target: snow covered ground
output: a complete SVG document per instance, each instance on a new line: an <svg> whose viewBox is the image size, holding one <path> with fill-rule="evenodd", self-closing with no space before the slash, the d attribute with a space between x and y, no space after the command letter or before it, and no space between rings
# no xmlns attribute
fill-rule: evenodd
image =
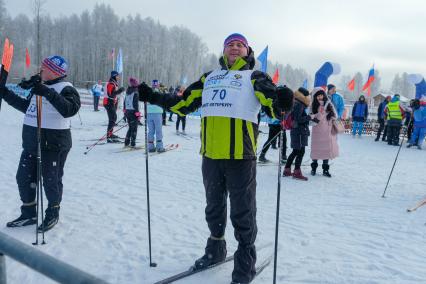
<svg viewBox="0 0 426 284"><path fill-rule="evenodd" d="M149 268L145 176L145 159L143 151L114 153L123 146L116 144L101 145L95 148L87 155L82 155L90 141L81 141L102 136L105 132L106 112L92 112L90 107L81 108L82 126L77 116L73 118L73 146L66 164L64 182L64 192L59 224L46 234L47 245L36 248L112 283L151 283L188 268L203 252L208 230L204 218L204 192L201 174L201 158L198 153L200 145L198 138L199 119L188 119L187 131L190 139L175 135L174 125L164 127L166 144L179 143L179 149L150 157L150 183L153 259L159 266L155 268ZM410 214L405 211L425 197L426 179L426 150L402 149L388 189L387 198L381 197L398 148L373 141L372 137L357 139L344 135L339 137L341 156L332 162L330 171L334 178L328 179L320 175L309 178L308 183L282 177L282 185L278 269L278 283L426 283L426 270L424 253L426 249L426 207ZM34 242L34 227L11 229L4 226L7 221L17 217L20 204L15 176L21 149L21 128L23 115L3 103L0 115L1 142L0 147L0 225L1 231L27 244ZM277 166L258 167L257 181L258 231L257 246L267 246L258 252L259 262L273 252L277 185ZM52 283L43 276L7 258L8 283ZM232 267L232 263L184 280L178 283L229 283ZM272 263L253 283L272 283L273 267ZM226 233L229 254L237 247L230 221ZM270 149L266 157L277 161L278 151ZM143 140L143 127L139 127L138 137L141 145ZM261 134L259 140L261 146L266 139L266 134ZM302 169L308 174L309 166ZM124 129L118 135L125 136ZM266 125L261 130L268 132ZM308 165L308 154L304 159Z"/></svg>

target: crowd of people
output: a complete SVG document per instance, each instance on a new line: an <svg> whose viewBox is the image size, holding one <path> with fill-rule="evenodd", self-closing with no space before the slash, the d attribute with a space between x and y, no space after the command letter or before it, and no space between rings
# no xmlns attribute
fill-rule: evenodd
<svg viewBox="0 0 426 284"><path fill-rule="evenodd" d="M253 69L255 65L254 53L246 38L240 34L231 34L225 40L218 68L201 75L200 79L186 87L167 88L154 79L150 86L132 77L128 78L127 88L120 86L120 74L113 70L105 86L100 82L93 86L94 111L98 111L99 98L103 95L103 105L109 118L105 136L108 143L122 142L113 132L117 122L118 98L124 92L123 112L129 128L124 139L124 147L136 147L137 128L142 115L139 105L142 101L147 110L148 152L165 152L162 129L167 119L166 110L171 112L168 121L172 122L172 113L177 114L176 133L185 134L186 114L201 110L201 135L202 176L206 194L205 215L210 234L207 238L204 255L195 261L194 269L201 269L224 260L227 254L225 235L228 196L230 200L230 216L238 245L235 255L232 276L233 283L249 283L255 277L256 251L255 242L257 233L256 214L256 181L257 147L260 111L268 116L269 135L259 154L259 162L267 163L266 154L270 146L282 149L280 163L284 164L283 176L303 180L309 180L300 170L310 136L311 149L310 156L311 175L316 176L319 163L321 163L323 176L331 178L330 161L339 156L338 136L339 124L344 112L344 100L332 84L322 87L316 87L310 92L303 87L293 91L285 86L276 86L267 74ZM20 217L8 223L9 228L35 224L36 216L35 183L37 179L37 129L41 129L44 190L49 201L44 222L38 230L47 231L58 222L63 187L62 183L63 169L71 144L71 136L69 118L76 114L80 107L79 94L71 83L65 81L68 68L67 62L59 56L45 58L41 67L41 77L34 84L29 100L23 99L0 85L0 94L5 101L25 114L23 133L23 150L17 175L18 187L22 202ZM402 107L398 95L394 95L379 106L378 118L380 125L375 141L379 141L382 132L389 145L399 145L401 125L407 111ZM426 134L426 98L412 101L408 125L412 122L412 132L408 147L417 146L420 150ZM364 96L360 96L352 111L352 135L361 135L368 116L368 108ZM41 113L35 102L39 97L43 98L43 119L40 126L38 118ZM287 140L285 132L289 132L292 152L286 157ZM178 131L181 124L182 132Z"/></svg>

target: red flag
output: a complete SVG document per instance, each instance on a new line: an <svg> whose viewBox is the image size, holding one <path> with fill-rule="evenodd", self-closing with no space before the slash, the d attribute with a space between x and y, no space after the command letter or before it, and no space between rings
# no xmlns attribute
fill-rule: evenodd
<svg viewBox="0 0 426 284"><path fill-rule="evenodd" d="M29 52L27 47L26 49L26 62L25 60L26 64L26 68L27 70L30 66L31 62Z"/></svg>
<svg viewBox="0 0 426 284"><path fill-rule="evenodd" d="M368 87L367 91L367 95L370 96L371 96L371 83Z"/></svg>
<svg viewBox="0 0 426 284"><path fill-rule="evenodd" d="M279 72L277 68L273 76L272 80L274 84L278 84L279 78Z"/></svg>
<svg viewBox="0 0 426 284"><path fill-rule="evenodd" d="M353 78L348 84L347 86L350 91L354 91L355 85L355 78Z"/></svg>

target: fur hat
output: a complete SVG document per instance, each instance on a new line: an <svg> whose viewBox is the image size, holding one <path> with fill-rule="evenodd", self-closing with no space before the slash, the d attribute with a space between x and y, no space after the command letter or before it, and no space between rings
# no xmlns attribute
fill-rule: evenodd
<svg viewBox="0 0 426 284"><path fill-rule="evenodd" d="M300 88L294 92L294 98L298 101L302 103L307 107L310 105L310 98L308 90L307 90L304 88Z"/></svg>

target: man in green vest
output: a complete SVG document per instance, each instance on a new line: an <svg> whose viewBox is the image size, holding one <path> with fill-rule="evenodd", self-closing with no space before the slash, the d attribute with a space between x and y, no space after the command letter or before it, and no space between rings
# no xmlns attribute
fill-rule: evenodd
<svg viewBox="0 0 426 284"><path fill-rule="evenodd" d="M402 122L403 117L404 119L404 110L400 104L400 98L399 94L395 94L392 99L387 105L384 110L385 116L387 120L388 132L388 145L392 145L399 146L399 136L401 128Z"/></svg>
<svg viewBox="0 0 426 284"><path fill-rule="evenodd" d="M223 55L220 59L220 67L201 76L199 80L189 85L181 97L169 94L154 94L151 88L143 83L139 86L140 100L160 105L182 116L199 109L201 113L201 139L202 173L206 196L206 219L210 232L203 256L195 261L194 269L201 269L224 260L227 253L225 238L225 231L227 220L227 201L229 195L230 203L230 215L238 248L234 255L234 269L232 275L232 283L250 283L255 276L256 250L254 243L257 235L256 212L256 156L258 129L258 121L257 116L261 108L269 117L281 119L281 111L291 111L294 93L287 87L276 87L269 76L263 72L254 70L255 62L254 52L242 34L232 34L224 40Z"/></svg>

